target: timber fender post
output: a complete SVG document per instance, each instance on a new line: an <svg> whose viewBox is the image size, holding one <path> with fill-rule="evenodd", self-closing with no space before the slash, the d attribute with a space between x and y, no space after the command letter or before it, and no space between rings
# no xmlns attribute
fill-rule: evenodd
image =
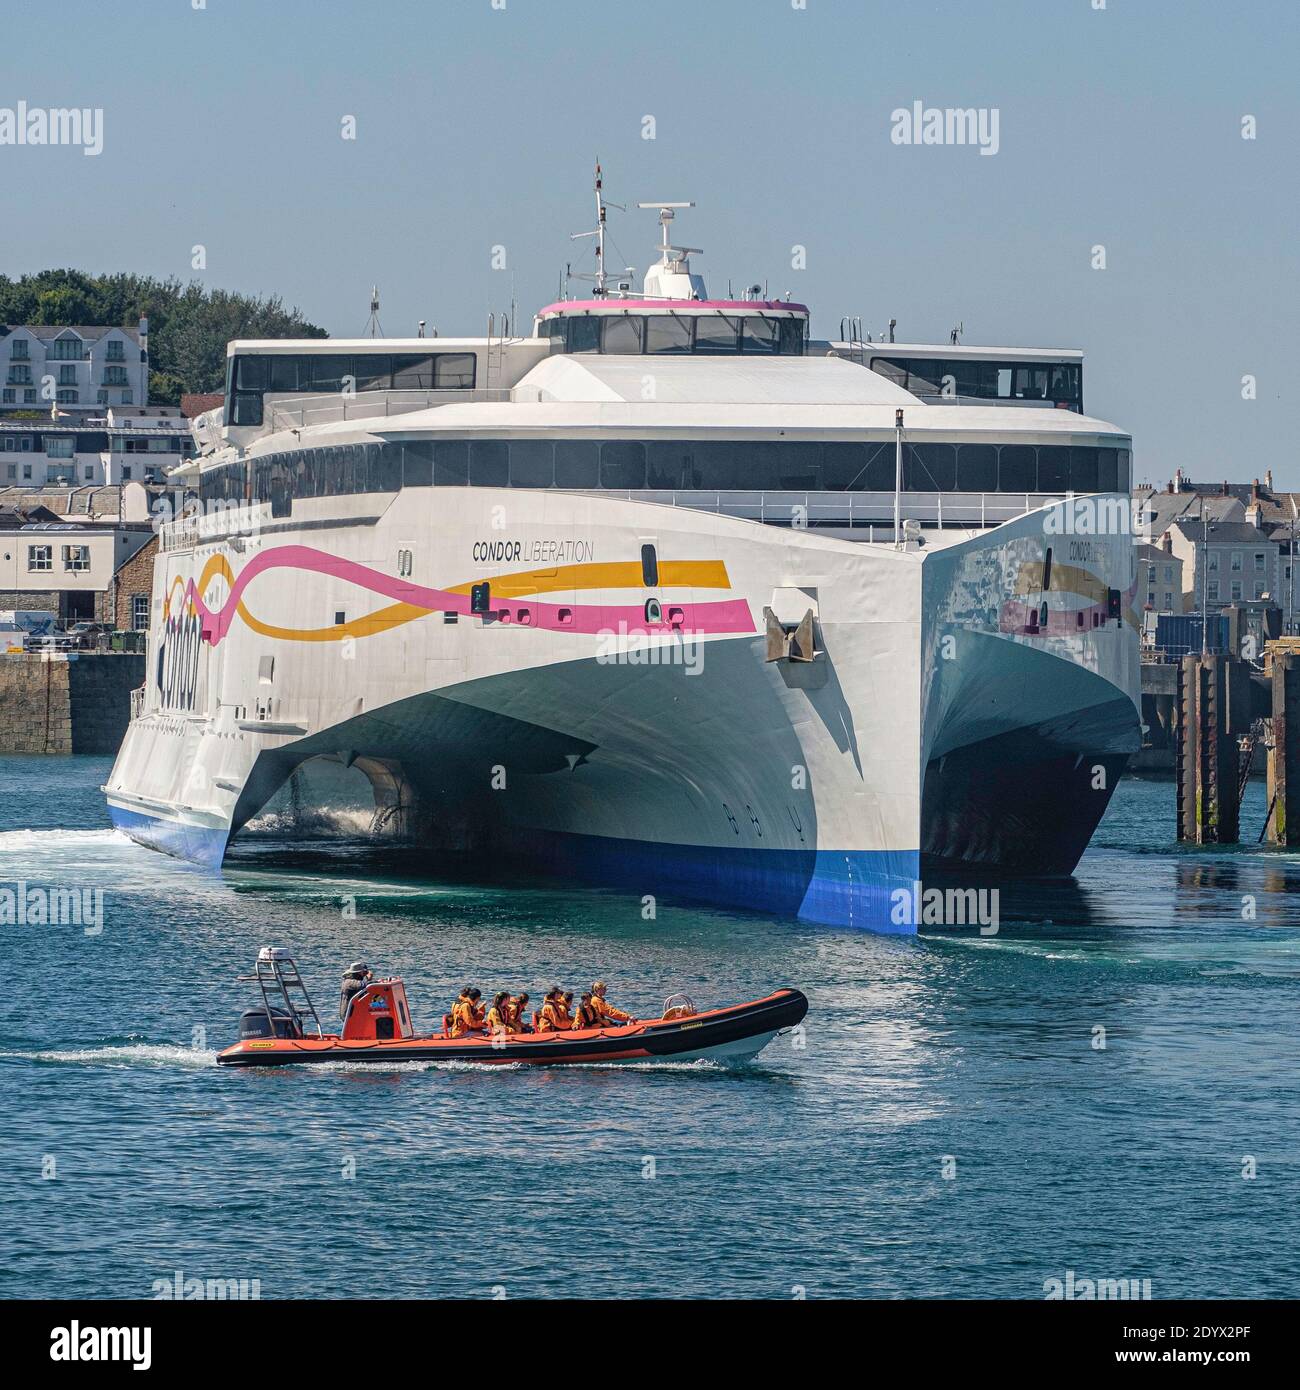
<svg viewBox="0 0 1300 1390"><path fill-rule="evenodd" d="M1247 730L1250 725L1249 675L1243 663L1222 654L1190 654L1184 658L1179 671L1176 742L1178 789L1178 839L1196 844L1235 843L1239 838L1239 760L1238 729Z"/></svg>
<svg viewBox="0 0 1300 1390"><path fill-rule="evenodd" d="M1272 655L1272 684L1273 736L1267 759L1267 791L1270 809L1266 829L1266 837L1270 843L1283 846L1300 845L1300 653L1276 650Z"/></svg>

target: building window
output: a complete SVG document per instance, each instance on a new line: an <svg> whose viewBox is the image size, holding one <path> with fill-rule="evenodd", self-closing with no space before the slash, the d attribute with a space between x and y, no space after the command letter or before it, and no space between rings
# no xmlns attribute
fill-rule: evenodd
<svg viewBox="0 0 1300 1390"><path fill-rule="evenodd" d="M35 404L37 400L37 392L35 388L28 388L24 390L24 404Z"/></svg>
<svg viewBox="0 0 1300 1390"><path fill-rule="evenodd" d="M1231 584L1231 599L1238 602L1242 597L1242 584L1240 580L1233 580Z"/></svg>
<svg viewBox="0 0 1300 1390"><path fill-rule="evenodd" d="M1208 555L1207 569L1211 572L1217 572L1219 568L1219 557L1217 552L1211 551Z"/></svg>
<svg viewBox="0 0 1300 1390"><path fill-rule="evenodd" d="M97 392L97 403L100 405L108 405L108 391L104 389L99 389Z"/></svg>
<svg viewBox="0 0 1300 1390"><path fill-rule="evenodd" d="M75 365L69 364L63 364L59 368L58 384L62 386L75 386L77 383L77 369Z"/></svg>
<svg viewBox="0 0 1300 1390"><path fill-rule="evenodd" d="M1231 568L1232 572L1241 572L1242 568L1242 552L1233 551L1231 557Z"/></svg>
<svg viewBox="0 0 1300 1390"><path fill-rule="evenodd" d="M123 387L130 383L124 366L107 366L104 373L104 385L111 387Z"/></svg>
<svg viewBox="0 0 1300 1390"><path fill-rule="evenodd" d="M148 629L150 600L148 594L132 594L132 605L131 622L133 631L144 631Z"/></svg>
<svg viewBox="0 0 1300 1390"><path fill-rule="evenodd" d="M106 360L109 362L122 362L125 360L124 355L124 345L122 341L117 339L108 341L106 348Z"/></svg>
<svg viewBox="0 0 1300 1390"><path fill-rule="evenodd" d="M27 567L29 572L47 572L52 570L52 545L34 545L28 547L28 563Z"/></svg>
<svg viewBox="0 0 1300 1390"><path fill-rule="evenodd" d="M45 437L45 451L48 457L62 459L72 458L74 453L74 438L70 435L58 435Z"/></svg>
<svg viewBox="0 0 1300 1390"><path fill-rule="evenodd" d="M1265 567L1265 555L1261 552L1256 552L1254 556L1254 562L1256 571L1263 571Z"/></svg>
<svg viewBox="0 0 1300 1390"><path fill-rule="evenodd" d="M1173 567L1170 565L1165 565L1163 577L1166 582L1171 582L1173 577Z"/></svg>
<svg viewBox="0 0 1300 1390"><path fill-rule="evenodd" d="M84 477L85 481L93 481L95 472L93 465L89 464L84 466Z"/></svg>
<svg viewBox="0 0 1300 1390"><path fill-rule="evenodd" d="M11 364L8 375L9 383L17 385L26 385L31 383L32 379L30 366Z"/></svg>
<svg viewBox="0 0 1300 1390"><path fill-rule="evenodd" d="M50 360L61 361L78 361L84 359L84 344L80 338L59 338L50 344L47 355Z"/></svg>
<svg viewBox="0 0 1300 1390"><path fill-rule="evenodd" d="M78 402L78 392L74 389L58 389L56 395L58 404L74 404Z"/></svg>
<svg viewBox="0 0 1300 1390"><path fill-rule="evenodd" d="M129 390L125 390L121 392L121 404L125 405L129 405L133 403L132 398L132 392Z"/></svg>
<svg viewBox="0 0 1300 1390"><path fill-rule="evenodd" d="M1172 610L1172 594L1169 590L1164 593L1164 606L1165 610Z"/></svg>
<svg viewBox="0 0 1300 1390"><path fill-rule="evenodd" d="M8 480L16 480L17 470L16 464L11 463L6 466L6 475Z"/></svg>
<svg viewBox="0 0 1300 1390"><path fill-rule="evenodd" d="M123 481L131 480L132 474L132 469L130 465L122 465L121 474Z"/></svg>
<svg viewBox="0 0 1300 1390"><path fill-rule="evenodd" d="M4 404L16 404L16 391L11 388L4 388L2 400Z"/></svg>
<svg viewBox="0 0 1300 1390"><path fill-rule="evenodd" d="M1217 580L1213 580L1208 583L1208 599L1212 602L1218 602L1220 597L1219 588L1219 584Z"/></svg>
<svg viewBox="0 0 1300 1390"><path fill-rule="evenodd" d="M64 571L81 572L87 571L91 568L90 559L90 550L88 545L68 545L62 547L62 559Z"/></svg>
<svg viewBox="0 0 1300 1390"><path fill-rule="evenodd" d="M26 361L29 357L29 345L27 340L23 339L17 339L12 344L12 359L16 361Z"/></svg>
<svg viewBox="0 0 1300 1390"><path fill-rule="evenodd" d="M33 469L31 463L25 463L23 466L23 481L31 481L33 477Z"/></svg>

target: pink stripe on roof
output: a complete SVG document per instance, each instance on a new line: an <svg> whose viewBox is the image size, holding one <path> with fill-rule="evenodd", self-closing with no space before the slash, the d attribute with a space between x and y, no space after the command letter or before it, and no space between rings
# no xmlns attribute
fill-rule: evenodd
<svg viewBox="0 0 1300 1390"><path fill-rule="evenodd" d="M553 303L537 311L537 317L577 310L618 310L630 312L646 308L661 309L698 310L784 311L808 315L809 311L806 305L787 301L648 299L625 300L611 299L589 299Z"/></svg>

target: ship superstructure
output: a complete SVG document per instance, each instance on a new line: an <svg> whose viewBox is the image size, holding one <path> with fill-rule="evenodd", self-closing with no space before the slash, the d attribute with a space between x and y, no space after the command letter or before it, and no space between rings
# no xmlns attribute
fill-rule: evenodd
<svg viewBox="0 0 1300 1390"><path fill-rule="evenodd" d="M668 230L677 205L660 203L661 254L638 290L605 272L603 231L592 295L546 305L528 336L231 342L224 409L195 423L201 452L188 469L200 513L162 528L146 683L106 790L114 822L147 844L208 863L290 783L300 801L330 777L366 788L376 828L483 857L670 894L886 931L915 930L917 880L1071 872L1139 738L1134 549L1127 525L1131 438L1084 412L1080 353L810 338L807 307L760 293L715 301Z"/></svg>

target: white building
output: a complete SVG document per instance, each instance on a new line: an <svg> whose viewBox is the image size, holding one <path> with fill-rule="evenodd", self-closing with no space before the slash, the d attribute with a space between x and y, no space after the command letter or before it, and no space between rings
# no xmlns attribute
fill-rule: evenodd
<svg viewBox="0 0 1300 1390"><path fill-rule="evenodd" d="M64 624L80 621L110 621L112 586L119 569L153 539L153 529L147 522L130 524L81 521L29 521L20 513L0 515L0 607L51 611ZM147 619L147 604L139 616Z"/></svg>
<svg viewBox="0 0 1300 1390"><path fill-rule="evenodd" d="M0 418L17 411L49 410L52 405L72 415L102 414L107 407L145 405L148 400L148 373L147 320L141 319L138 328L30 325L7 328L0 324Z"/></svg>
<svg viewBox="0 0 1300 1390"><path fill-rule="evenodd" d="M1183 589L1189 611L1200 611L1203 602L1210 613L1232 603L1279 597L1279 581L1284 567L1279 559L1279 546L1259 524L1235 520L1202 522L1184 517L1168 529L1172 554L1182 561Z"/></svg>
<svg viewBox="0 0 1300 1390"><path fill-rule="evenodd" d="M194 448L187 421L177 407L118 407L110 407L106 414L74 420L61 415L57 421L6 419L0 415L0 487L87 486L116 485L125 482L165 482L167 473L193 454Z"/></svg>

